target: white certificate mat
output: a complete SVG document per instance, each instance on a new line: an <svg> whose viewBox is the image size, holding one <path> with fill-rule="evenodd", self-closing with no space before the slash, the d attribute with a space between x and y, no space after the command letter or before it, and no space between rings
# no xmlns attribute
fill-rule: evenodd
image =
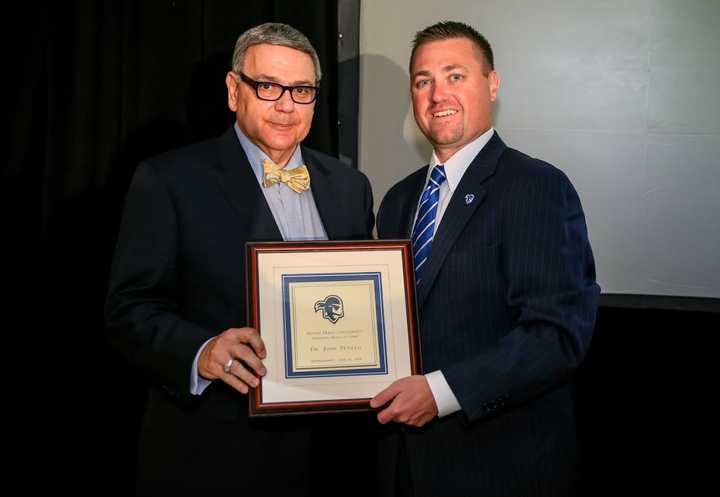
<svg viewBox="0 0 720 497"><path fill-rule="evenodd" d="M420 372L414 298L414 281L408 241L323 242L248 244L248 273L251 325L257 328L266 346L267 355L263 362L268 372L251 394L251 415L321 412L332 410L365 410L370 399L397 379Z"/></svg>

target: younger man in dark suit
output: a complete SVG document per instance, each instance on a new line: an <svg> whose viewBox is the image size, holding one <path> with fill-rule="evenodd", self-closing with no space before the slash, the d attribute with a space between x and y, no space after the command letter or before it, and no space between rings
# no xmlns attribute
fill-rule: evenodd
<svg viewBox="0 0 720 497"><path fill-rule="evenodd" d="M236 124L219 138L171 152L140 164L131 185L118 238L106 308L109 336L153 382L141 435L138 491L142 494L168 495L221 490L248 496L261 492L268 495L310 495L310 431L306 419L248 420L247 393L264 373L265 348L256 330L245 326L245 242L254 241L370 238L374 220L370 186L365 176L335 159L299 145L309 132L321 75L317 53L304 35L288 25L267 23L241 34L236 44L231 71L226 76L229 108L236 113Z"/></svg>
<svg viewBox="0 0 720 497"><path fill-rule="evenodd" d="M568 178L557 168L507 147L491 126L491 111L500 83L489 42L469 25L456 22L441 22L416 33L410 64L411 92L415 120L435 150L429 164L394 186L385 197L378 213L378 231L380 238L413 238L424 374L400 379L371 400L381 423L395 422L405 425L387 436L382 464L384 491L419 496L571 496L577 489L576 437L570 376L585 355L592 336L599 292L581 204Z"/></svg>

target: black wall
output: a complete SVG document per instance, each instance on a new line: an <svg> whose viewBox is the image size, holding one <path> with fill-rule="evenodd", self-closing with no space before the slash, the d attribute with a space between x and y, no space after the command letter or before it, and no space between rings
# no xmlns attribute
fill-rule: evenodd
<svg viewBox="0 0 720 497"><path fill-rule="evenodd" d="M587 496L668 494L693 495L702 489L716 487L713 471L716 459L712 454L717 436L715 403L717 358L713 339L720 329L720 313L678 310L601 307L592 344L585 361L578 372L576 382L576 401L580 439L583 450L584 481Z"/></svg>

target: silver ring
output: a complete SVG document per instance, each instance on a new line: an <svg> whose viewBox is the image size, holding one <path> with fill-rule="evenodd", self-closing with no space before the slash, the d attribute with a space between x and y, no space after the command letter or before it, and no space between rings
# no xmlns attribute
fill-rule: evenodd
<svg viewBox="0 0 720 497"><path fill-rule="evenodd" d="M227 374L229 374L232 366L234 362L234 360L235 359L231 358L223 365L223 371Z"/></svg>

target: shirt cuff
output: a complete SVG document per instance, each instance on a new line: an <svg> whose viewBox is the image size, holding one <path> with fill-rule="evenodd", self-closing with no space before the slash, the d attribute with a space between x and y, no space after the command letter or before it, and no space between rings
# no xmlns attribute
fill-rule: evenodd
<svg viewBox="0 0 720 497"><path fill-rule="evenodd" d="M440 418L461 410L461 407L440 369L424 375L428 383L436 403L438 410L438 417Z"/></svg>
<svg viewBox="0 0 720 497"><path fill-rule="evenodd" d="M199 349L194 358L191 370L190 383L190 393L193 395L201 395L204 391L211 383L212 381L201 377L198 372L198 361L201 353L212 338L204 343Z"/></svg>

